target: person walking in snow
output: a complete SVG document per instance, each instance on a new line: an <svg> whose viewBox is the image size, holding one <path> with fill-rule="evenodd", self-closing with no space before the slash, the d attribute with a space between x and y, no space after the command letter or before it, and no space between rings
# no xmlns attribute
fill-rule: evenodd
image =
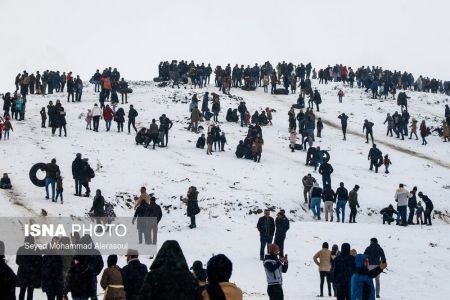
<svg viewBox="0 0 450 300"><path fill-rule="evenodd" d="M337 117L341 120L341 127L343 135L343 140L346 140L346 136L347 124L348 116L344 113L343 113Z"/></svg>
<svg viewBox="0 0 450 300"><path fill-rule="evenodd" d="M280 300L284 299L282 284L282 274L287 272L288 268L288 259L287 255L286 255L278 259L279 253L279 247L275 244L270 244L268 253L270 254L265 255L263 264L265 269L268 286L267 291L270 300Z"/></svg>
<svg viewBox="0 0 450 300"><path fill-rule="evenodd" d="M370 160L370 166L369 170L372 171L374 166L375 168L375 173L378 173L378 168L382 159L382 153L376 146L376 144L373 144L373 145L369 152L368 156L368 160Z"/></svg>
<svg viewBox="0 0 450 300"><path fill-rule="evenodd" d="M417 131L417 125L418 121L414 118L412 118L411 124L410 126L411 130L410 134L409 139L412 139L413 134L415 135L416 139L417 140L418 140Z"/></svg>
<svg viewBox="0 0 450 300"><path fill-rule="evenodd" d="M356 220L355 220L357 213L357 208L361 207L360 206L358 201L358 197L359 185L355 185L351 192L350 190L349 196L349 200L350 214L349 223L356 223Z"/></svg>
<svg viewBox="0 0 450 300"><path fill-rule="evenodd" d="M92 115L94 130L96 132L98 132L98 130L100 118L102 114L101 108L96 104L94 104L94 106L92 110Z"/></svg>
<svg viewBox="0 0 450 300"><path fill-rule="evenodd" d="M423 120L420 126L420 133L422 140L422 145L427 145L427 142L425 138L430 134L430 130L429 129L426 125L425 120Z"/></svg>
<svg viewBox="0 0 450 300"><path fill-rule="evenodd" d="M340 222L340 216L342 213L342 221L344 224L345 216L345 208L349 197L347 189L344 187L344 183L340 181L340 185L339 187L336 191L335 197L335 201L337 200L336 208L337 222Z"/></svg>
<svg viewBox="0 0 450 300"><path fill-rule="evenodd" d="M393 136L394 122L394 120L392 116L388 113L387 112L387 116L384 122L384 124L388 123L387 128L386 136L388 136L390 133L391 138Z"/></svg>
<svg viewBox="0 0 450 300"><path fill-rule="evenodd" d="M321 137L321 133L323 128L323 123L320 117L319 117L317 121L317 126L316 124L317 132L317 137Z"/></svg>
<svg viewBox="0 0 450 300"><path fill-rule="evenodd" d="M322 198L324 203L325 221L328 221L328 217L330 214L330 221L333 222L333 206L335 202L336 196L336 195L334 191L331 187L331 185L327 184L323 189Z"/></svg>
<svg viewBox="0 0 450 300"><path fill-rule="evenodd" d="M421 192L419 192L418 195L422 200L425 204L425 208L424 215L425 219L424 224L430 226L432 225L431 220L431 214L434 208L434 206L431 200L428 196L425 195Z"/></svg>
<svg viewBox="0 0 450 300"><path fill-rule="evenodd" d="M138 115L138 112L134 109L133 105L130 105L130 109L128 113L128 133L130 133L130 127L132 126L135 131L136 133L137 131L135 124L135 120Z"/></svg>
<svg viewBox="0 0 450 300"><path fill-rule="evenodd" d="M297 134L295 130L291 130L290 136L289 137L290 145L289 147L291 148L291 152L294 152L295 150L295 146L297 139Z"/></svg>
<svg viewBox="0 0 450 300"><path fill-rule="evenodd" d="M314 182L314 183L310 191L310 208L312 211L314 215L314 219L319 220L320 220L320 208L322 195L323 189L320 187L318 182Z"/></svg>
<svg viewBox="0 0 450 300"><path fill-rule="evenodd" d="M125 112L123 108L121 107L115 112L114 116L114 120L117 124L117 128L118 132L123 132L123 127L125 120L124 115L125 117Z"/></svg>
<svg viewBox="0 0 450 300"><path fill-rule="evenodd" d="M370 136L373 144L374 142L373 133L373 129L374 123L370 122L366 119L365 119L363 127L363 133L366 132L366 143L369 143L369 134Z"/></svg>
<svg viewBox="0 0 450 300"><path fill-rule="evenodd" d="M308 174L302 178L303 189L304 203L307 204L309 199L309 193L313 185L316 181L316 179L310 174Z"/></svg>
<svg viewBox="0 0 450 300"><path fill-rule="evenodd" d="M340 89L337 95L338 95L339 103L342 103L342 98L343 100L344 93L342 89Z"/></svg>
<svg viewBox="0 0 450 300"><path fill-rule="evenodd" d="M384 156L383 163L385 167L385 173L388 174L389 174L389 167L392 163L387 154Z"/></svg>
<svg viewBox="0 0 450 300"><path fill-rule="evenodd" d="M275 231L275 223L274 219L270 216L270 210L265 208L264 212L264 216L260 217L257 223L257 230L259 231L260 237L260 260L263 261L264 259L264 250L266 246L268 247L272 242Z"/></svg>
<svg viewBox="0 0 450 300"><path fill-rule="evenodd" d="M196 224L196 216L199 212L200 214L200 209L198 205L198 196L199 192L195 186L190 186L187 193L187 198L183 199L184 198L180 197L183 202L187 204L187 216L190 217L190 223L189 228L193 229L197 227Z"/></svg>
<svg viewBox="0 0 450 300"><path fill-rule="evenodd" d="M322 176L322 180L323 186L326 186L327 184L331 185L331 174L332 174L334 170L332 166L327 162L323 162L320 166L318 171Z"/></svg>
<svg viewBox="0 0 450 300"><path fill-rule="evenodd" d="M45 108L46 107L42 107L40 112L41 120L41 128L46 128L45 123L46 125L47 116Z"/></svg>

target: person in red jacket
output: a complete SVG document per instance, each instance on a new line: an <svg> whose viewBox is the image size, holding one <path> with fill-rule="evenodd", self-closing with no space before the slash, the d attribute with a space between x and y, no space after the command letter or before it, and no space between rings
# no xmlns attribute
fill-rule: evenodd
<svg viewBox="0 0 450 300"><path fill-rule="evenodd" d="M114 114L113 111L109 105L106 105L106 106L103 111L103 117L105 121L106 126L106 130L109 131L111 126L111 123L113 119Z"/></svg>
<svg viewBox="0 0 450 300"><path fill-rule="evenodd" d="M344 95L344 93L342 89L340 89L337 95L338 95L339 101L339 103L342 103L342 99Z"/></svg>

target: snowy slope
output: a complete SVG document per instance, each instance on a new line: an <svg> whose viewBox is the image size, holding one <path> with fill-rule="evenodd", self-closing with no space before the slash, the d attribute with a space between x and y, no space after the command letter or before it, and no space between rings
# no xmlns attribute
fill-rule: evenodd
<svg viewBox="0 0 450 300"><path fill-rule="evenodd" d="M372 236L377 236L388 257L389 271L382 279L384 299L418 299L433 289L435 299L444 299L440 295L450 292L442 274L450 274L448 257L450 246L448 238L449 227L441 220L434 220L437 226L422 228L417 226L405 228L382 226L378 211L389 204L394 204L393 195L399 183L405 183L408 189L415 185L432 199L437 210L448 211L450 150L439 137L430 137L428 146L422 147L420 141L411 140L399 141L394 138L386 138L384 120L386 113L399 110L394 101L371 100L359 89L345 89L344 103L338 104L336 84L318 86L324 100L319 115L324 120L339 125L337 115L345 111L349 116L349 130L361 133L363 120L367 118L375 123L375 139L383 153L388 153L393 162L390 175L369 173L367 157L369 146L361 136L349 134L346 142L342 140L340 130L325 124L322 138L317 139L317 145L330 150L334 172L331 179L335 189L341 180L349 188L358 183L361 187L359 194L361 207L357 225L316 222L300 206L302 195L301 177L314 170L305 166L305 152L299 151L292 153L288 150L287 112L296 99L295 95L275 96L258 91L248 92L232 89L231 94L244 99L250 112L268 107L275 109L273 126L263 127L264 143L261 164L235 158L234 148L247 132L237 124L225 122L220 124L228 139L226 151L207 156L204 150L195 149L196 134L187 131L188 103L193 92L215 91L214 87L201 90L159 88L154 83L136 82L130 85L135 91L130 97L130 101L138 110L138 127L148 126L152 118L157 118L164 112L174 123L167 148L152 150L134 144L134 134L106 132L102 120L99 133L85 130L84 114L98 99L91 86L85 89L82 103L65 103L65 95L29 96L26 122L13 122L14 131L9 142L1 142L0 150L4 159L0 160L0 171L7 170L14 183L14 192L0 191L0 216L38 215L43 208L52 216L83 215L91 208L91 199L73 197L73 183L71 179L70 167L77 151L89 158L93 167L99 162L103 167L92 182L93 190L100 188L107 199L117 204L116 213L127 217L132 213L117 194L135 195L143 184L154 191L159 203L167 207L160 228L160 240L175 239L180 241L190 264L197 258L205 262L211 254L223 252L231 257L235 265L233 278L251 299L262 299L265 292L264 272L258 259L259 239L255 228L258 215L249 214L250 210L272 206L285 209L292 223L286 243L286 251L290 257L290 269L285 278L286 299L309 299L317 294L319 277L311 258L324 241L339 244L348 240L357 251L363 251ZM50 203L44 199L44 190L33 186L28 180L28 171L33 163L56 158L65 178L65 205ZM445 96L411 92L410 114L420 120L424 117L430 118L429 125L438 124L443 113L443 102L448 101ZM67 113L68 137L52 137L49 129L40 128L39 110L51 100L61 99ZM179 196L184 195L189 185L198 186L201 210L197 230L188 230L184 207L180 205ZM221 96L222 113L218 119L224 121L227 107L236 108L239 103L236 97Z"/></svg>

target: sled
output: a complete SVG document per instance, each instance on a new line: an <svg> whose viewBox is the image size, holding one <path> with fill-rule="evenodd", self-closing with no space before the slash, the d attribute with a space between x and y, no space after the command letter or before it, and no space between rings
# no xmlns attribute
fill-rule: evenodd
<svg viewBox="0 0 450 300"><path fill-rule="evenodd" d="M33 165L29 172L29 177L31 181L35 186L40 187L45 187L45 179L39 179L37 178L37 174L38 170L45 171L46 165L45 163L35 163L37 164Z"/></svg>

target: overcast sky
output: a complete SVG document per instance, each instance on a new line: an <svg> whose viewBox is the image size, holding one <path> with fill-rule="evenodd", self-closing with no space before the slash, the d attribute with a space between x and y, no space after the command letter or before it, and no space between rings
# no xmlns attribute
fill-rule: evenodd
<svg viewBox="0 0 450 300"><path fill-rule="evenodd" d="M314 67L337 63L351 66L377 65L392 69L410 70L416 76L420 74L439 77L446 80L450 80L450 20L449 14L450 2L431 0L424 1L388 0L369 1L355 0L288 1L276 0L229 0L225 1L205 0L167 0L161 1L139 0L81 0L73 1L51 0L0 0L0 34L2 42L0 49L0 90L11 89L16 73L26 70L31 71L47 69L71 70L87 81L96 68L117 67L127 79L151 80L156 74L159 60L183 59L210 62L214 65L227 63L252 64L256 62L287 60L295 63L311 61Z"/></svg>

